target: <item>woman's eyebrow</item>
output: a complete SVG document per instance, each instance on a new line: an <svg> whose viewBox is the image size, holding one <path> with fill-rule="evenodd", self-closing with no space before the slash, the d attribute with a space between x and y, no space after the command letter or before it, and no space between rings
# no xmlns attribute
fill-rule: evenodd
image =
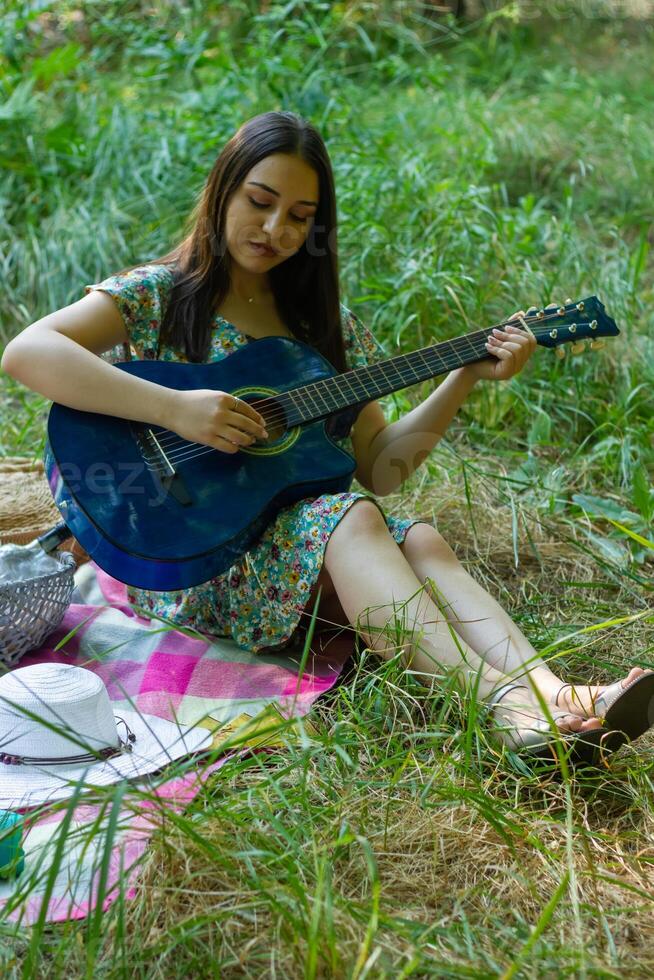
<svg viewBox="0 0 654 980"><path fill-rule="evenodd" d="M277 191L267 185L266 184L254 181L247 182L248 183L262 188L278 197L281 195ZM318 206L318 203L313 201L299 200L295 203L299 203L312 206Z"/></svg>

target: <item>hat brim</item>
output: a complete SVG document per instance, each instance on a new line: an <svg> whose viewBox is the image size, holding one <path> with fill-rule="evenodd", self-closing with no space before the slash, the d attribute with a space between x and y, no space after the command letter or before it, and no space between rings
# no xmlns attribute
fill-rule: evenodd
<svg viewBox="0 0 654 980"><path fill-rule="evenodd" d="M174 760L209 747L215 733L201 727L184 727L156 716L121 709L117 716L125 720L136 737L132 750L104 761L71 765L10 765L0 763L0 808L11 809L28 808L42 803L71 797L80 781L88 788L105 786L126 779L135 779L156 771ZM124 729L119 725L119 731L122 737Z"/></svg>

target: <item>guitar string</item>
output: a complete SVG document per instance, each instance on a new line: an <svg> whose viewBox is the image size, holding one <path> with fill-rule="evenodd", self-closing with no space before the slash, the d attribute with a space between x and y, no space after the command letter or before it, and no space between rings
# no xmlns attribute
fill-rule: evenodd
<svg viewBox="0 0 654 980"><path fill-rule="evenodd" d="M170 430L162 430L169 432L169 436L160 437L158 441L163 448L177 443L177 449L166 455L170 462L178 462L210 452L218 452L214 447L204 447L198 454L191 451L193 446L202 446L203 444L185 440ZM484 346L476 347L475 342L488 338L495 327L489 327L450 341L441 342L446 346L445 354L450 353L456 355L467 349L476 354L488 353ZM428 363L427 358L440 360L439 368L445 371L457 366L457 362L448 365L443 356L434 349L437 345L432 345L398 357L407 359L419 355L431 370L434 365ZM390 380L385 376L384 368L388 369L388 362L382 362L372 365L367 369L370 381ZM538 331L538 327L546 321L560 318L559 312L553 312L541 317L531 317L526 319L535 324L538 336L544 336L547 331ZM267 402L278 403L282 396L291 400L291 409L297 407L292 405L293 391L297 392L302 389L292 389L277 396L269 396L258 401L256 405L261 406ZM266 426L285 419L288 426L292 425L289 414L283 410L266 418ZM324 400L329 414L338 411L338 406L330 406L322 393L316 390L316 395ZM419 375L414 379L402 377L402 369L396 366L391 369L398 374L403 381L420 381ZM338 375L302 386L306 388L340 377ZM356 396L357 393L348 378L347 382ZM510 321L506 321L499 326L515 325ZM406 363L410 370L417 374L412 364ZM365 382L354 380L355 384L361 385ZM345 378L346 373L339 378Z"/></svg>
<svg viewBox="0 0 654 980"><path fill-rule="evenodd" d="M203 446L203 444L190 442L177 437L178 441L178 448L167 455L167 459L171 462L179 462L202 455L204 455L208 452L215 452L220 451L213 447L208 447L204 446L199 452L193 452L193 446ZM443 357L435 351L433 348L425 348L420 351L411 352L409 355L404 355L404 357L409 357L413 354L420 354L431 371L433 365L428 364L427 359L428 355L431 358L437 357L440 362L439 368L445 371L457 366L457 362L450 364L444 362ZM485 352L484 348L475 349L472 338L480 338L491 335L485 331L487 330L482 330L466 336L464 339L476 354ZM373 373L384 375L384 367L387 362L383 362L372 366L368 369L370 380L374 380ZM288 412L281 411L278 416L282 419L286 419L286 426L291 427L302 420L301 415L299 420L295 422L291 421L291 416ZM558 318L559 313L539 318L532 318L532 322L535 321L537 327L546 319ZM460 345L457 348L453 342L449 344L449 348L456 353L464 348ZM331 406L327 404L328 414L331 414L339 410L337 406ZM281 395L274 398L263 399L256 404L260 404L264 401L278 401ZM175 440L168 439L165 445L170 446ZM266 424L270 425L270 419L274 419L274 415L267 420ZM333 376L329 379L321 379L326 381L339 376ZM418 377L414 379L415 383L421 379ZM287 396L290 392L280 393ZM160 440L164 449L164 440ZM324 395L319 396L325 401ZM384 381L390 380L384 376ZM406 376L401 380L407 381ZM399 372L399 368L393 369ZM170 434L176 436L175 432ZM429 352L426 356L424 352ZM490 330L495 328L486 328ZM298 391L301 389L292 389ZM343 378L344 374L339 377ZM541 335L545 335L541 331ZM509 325L509 320L506 324ZM459 341L461 338L457 338ZM364 382L358 382L361 384ZM448 344L448 342L443 343Z"/></svg>
<svg viewBox="0 0 654 980"><path fill-rule="evenodd" d="M486 353L485 346L475 349L475 342L489 337L492 330L497 328L491 327L466 335L462 338L456 338L452 341L441 342L446 348L445 353L450 352L455 354L467 349L466 345L473 348L475 354ZM304 388L311 388L330 381L335 382L337 386L339 382L335 379L344 379L351 371L336 375L309 384L296 389L292 389L275 396L269 396L259 399L256 403L262 413L265 412L265 405L269 402L276 406L282 398L290 399ZM409 359L418 355L424 359L428 356L432 358L437 356L442 362L443 356L433 349L436 345L430 345L424 348L402 355L395 355L399 358ZM387 361L372 365L368 369L369 373L373 371L378 375L386 369L401 373L401 369L397 367L389 368ZM159 440L162 446L169 445L177 440L181 442L187 442L170 430L163 430L164 432L168 431L171 435L161 437ZM278 421L282 421L288 415L283 410L275 414L273 413L267 417L267 424L273 424ZM328 405L322 392L316 391L317 395L322 398L330 414L338 410L340 406ZM542 323L544 319L549 319L553 316L559 316L559 314L551 314L550 316L539 318L530 318L537 324ZM444 364L444 370L451 369L450 365ZM409 369L416 373L412 365L408 364ZM363 382L353 379L356 384L363 384ZM352 387L350 379L346 378L346 382ZM369 380L375 381L375 377L371 376ZM503 325L511 325L509 320ZM193 446L198 443L188 443ZM452 367L458 366L454 363ZM388 381L388 377L383 379ZM309 397L314 397L310 393Z"/></svg>

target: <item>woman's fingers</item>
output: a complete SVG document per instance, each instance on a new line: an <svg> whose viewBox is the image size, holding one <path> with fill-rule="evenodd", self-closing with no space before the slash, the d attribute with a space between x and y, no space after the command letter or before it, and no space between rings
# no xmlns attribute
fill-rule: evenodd
<svg viewBox="0 0 654 980"><path fill-rule="evenodd" d="M535 338L530 334L519 328L509 326L504 330L496 328L489 337L489 349L493 351L503 348L519 355L519 359L526 361L535 348L536 344Z"/></svg>
<svg viewBox="0 0 654 980"><path fill-rule="evenodd" d="M259 436L264 436L266 433L265 426L258 422L259 414L255 417L251 414L246 414L243 412L230 411L229 416L229 421L231 426L235 428L239 428L247 434L254 437Z"/></svg>
<svg viewBox="0 0 654 980"><path fill-rule="evenodd" d="M491 337L489 340L489 345L492 351L505 350L515 353L519 353L528 349L521 344L508 339L504 341L498 338Z"/></svg>
<svg viewBox="0 0 654 980"><path fill-rule="evenodd" d="M502 360L506 360L510 359L514 357L514 352L511 351L502 346L492 347L489 352Z"/></svg>
<svg viewBox="0 0 654 980"><path fill-rule="evenodd" d="M494 328L492 335L506 339L510 339L530 346L533 340L535 340L532 335L517 327L507 326L506 330L502 330L498 328Z"/></svg>
<svg viewBox="0 0 654 980"><path fill-rule="evenodd" d="M535 349L537 345L536 338L529 329L519 325L520 318L526 316L525 311L518 311L502 323L502 327L494 328L488 336L485 347L488 354L494 355L496 363L480 362L471 368L478 377L496 380L507 380L522 370ZM518 324L512 325L511 320L518 320Z"/></svg>

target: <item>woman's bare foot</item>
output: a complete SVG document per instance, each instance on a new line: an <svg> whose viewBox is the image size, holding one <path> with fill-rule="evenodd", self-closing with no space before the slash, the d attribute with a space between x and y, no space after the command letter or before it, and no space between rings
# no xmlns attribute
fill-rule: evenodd
<svg viewBox="0 0 654 980"><path fill-rule="evenodd" d="M597 698L609 685L592 685L578 684L572 685L568 684L561 689L561 685L555 687L550 696L554 708L559 708L571 713L580 718L588 719L594 717L594 703ZM626 678L621 679L622 686L626 688L639 677L643 674L648 673L643 667L633 667ZM558 702L554 704L558 692Z"/></svg>

